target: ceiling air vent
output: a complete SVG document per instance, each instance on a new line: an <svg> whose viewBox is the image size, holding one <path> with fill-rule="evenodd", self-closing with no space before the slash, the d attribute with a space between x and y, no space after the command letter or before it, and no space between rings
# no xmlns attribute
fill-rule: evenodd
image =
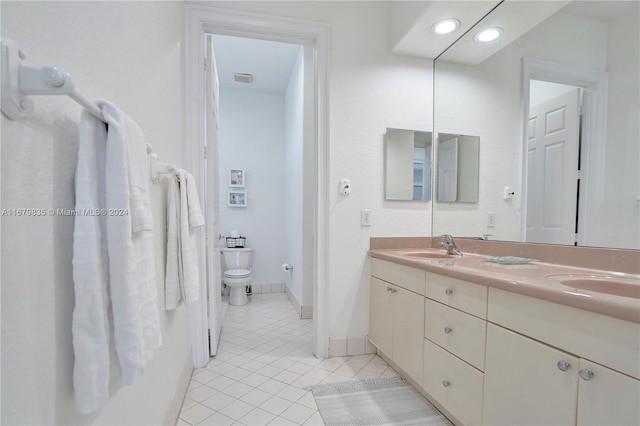
<svg viewBox="0 0 640 426"><path fill-rule="evenodd" d="M233 73L233 79L235 82L244 83L251 83L253 78L251 74L239 73Z"/></svg>

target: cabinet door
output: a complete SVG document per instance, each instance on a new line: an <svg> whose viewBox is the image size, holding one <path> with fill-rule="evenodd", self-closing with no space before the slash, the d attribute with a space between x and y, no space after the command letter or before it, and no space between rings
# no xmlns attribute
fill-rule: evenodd
<svg viewBox="0 0 640 426"><path fill-rule="evenodd" d="M492 324L487 325L487 334L482 423L486 425L522 425L526 424L545 425L566 425L575 424L578 386L578 359L561 351Z"/></svg>
<svg viewBox="0 0 640 426"><path fill-rule="evenodd" d="M375 277L371 277L370 282L370 298L369 339L381 352L390 357L392 356L392 320L393 294L391 290L394 286Z"/></svg>
<svg viewBox="0 0 640 426"><path fill-rule="evenodd" d="M580 372L577 425L640 425L640 381L589 361L580 359Z"/></svg>
<svg viewBox="0 0 640 426"><path fill-rule="evenodd" d="M393 349L392 360L411 377L419 382L423 374L424 307L424 297L406 290L396 287L394 292L393 327L392 337L393 343Z"/></svg>

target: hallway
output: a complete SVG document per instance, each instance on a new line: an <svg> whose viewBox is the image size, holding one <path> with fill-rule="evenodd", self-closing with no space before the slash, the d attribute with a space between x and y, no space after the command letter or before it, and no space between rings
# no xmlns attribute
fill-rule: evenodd
<svg viewBox="0 0 640 426"><path fill-rule="evenodd" d="M305 386L325 382L339 382L359 378L369 378L398 374L377 355L359 355L318 360L312 354L312 320L300 320L295 310L284 293L264 293L251 296L247 305L241 307L229 306L223 321L222 333L217 355L213 357L206 368L201 368L194 371L177 425L322 425L323 423L311 392L303 390Z"/></svg>

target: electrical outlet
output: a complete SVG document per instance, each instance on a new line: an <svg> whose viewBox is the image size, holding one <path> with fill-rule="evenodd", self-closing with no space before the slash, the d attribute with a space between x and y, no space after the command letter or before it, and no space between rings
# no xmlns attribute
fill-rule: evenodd
<svg viewBox="0 0 640 426"><path fill-rule="evenodd" d="M490 227L495 227L496 225L496 213L494 212L488 212L488 222L487 226Z"/></svg>
<svg viewBox="0 0 640 426"><path fill-rule="evenodd" d="M372 214L371 210L361 210L361 226L371 226L372 224L372 220L371 216Z"/></svg>

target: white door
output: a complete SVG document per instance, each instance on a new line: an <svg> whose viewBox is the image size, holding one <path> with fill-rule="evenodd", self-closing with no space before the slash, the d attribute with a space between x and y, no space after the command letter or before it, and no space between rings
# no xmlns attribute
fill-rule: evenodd
<svg viewBox="0 0 640 426"><path fill-rule="evenodd" d="M458 146L458 138L453 138L448 140L439 142L438 147L438 201L457 201L457 168Z"/></svg>
<svg viewBox="0 0 640 426"><path fill-rule="evenodd" d="M579 151L579 107L580 89L576 88L568 93L530 108L530 115L528 131L526 203L526 242L574 245L577 219Z"/></svg>
<svg viewBox="0 0 640 426"><path fill-rule="evenodd" d="M220 233L219 222L218 158L218 119L219 89L212 37L207 34L206 39L206 56L205 85L206 89L205 104L206 117L205 122L206 129L205 148L205 187L206 253L207 289L208 301L207 305L209 333L209 352L211 357L216 354L222 325L221 300L221 282L219 237Z"/></svg>

